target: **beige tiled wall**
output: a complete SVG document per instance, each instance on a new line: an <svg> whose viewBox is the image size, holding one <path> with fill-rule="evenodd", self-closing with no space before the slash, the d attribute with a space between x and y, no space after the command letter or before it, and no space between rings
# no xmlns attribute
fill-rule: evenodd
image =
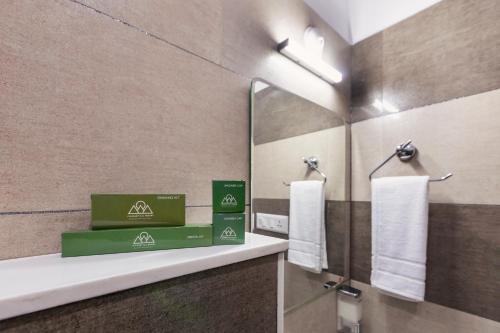
<svg viewBox="0 0 500 333"><path fill-rule="evenodd" d="M216 63L231 71L238 73L248 78L261 77L298 95L314 101L327 108L347 115L349 106L349 97L346 93L349 89L350 53L351 47L309 8L300 0L258 0L254 1L240 0L213 0L209 1L191 0L175 0L171 1L151 0L138 1L128 0L109 1L105 0L75 0L104 12L109 15L151 32L176 45ZM326 40L323 58L344 73L346 78L339 89L332 89L331 85L290 61L285 59L275 51L277 43L289 37L302 41L304 30L309 24L318 28Z"/></svg>
<svg viewBox="0 0 500 333"><path fill-rule="evenodd" d="M428 302L418 303L407 302L383 295L379 293L373 288L366 284L352 280L352 286L362 291L362 332L371 333L419 333L423 332L430 333L495 333L500 331L500 323L460 311Z"/></svg>
<svg viewBox="0 0 500 333"><path fill-rule="evenodd" d="M345 200L345 181L346 165L345 160L346 138L345 125L332 128L254 146L253 175L253 197L260 198L289 199L290 188L283 185L283 181L289 183L294 180L313 179L323 179L318 173L309 171L302 161L302 157L316 156L319 161L318 168L328 176L326 187L326 200Z"/></svg>
<svg viewBox="0 0 500 333"><path fill-rule="evenodd" d="M337 300L335 291L331 290L326 290L322 285L328 281L338 281L339 276L326 272L319 274L308 272L295 265L285 262L285 305L284 328L286 333L302 332L329 333L336 331L336 314Z"/></svg>
<svg viewBox="0 0 500 333"><path fill-rule="evenodd" d="M217 0L206 1L202 0L175 0L171 1L157 0L120 0L116 1L98 0L75 0L114 18L121 20L161 38L170 43L215 63L220 63L222 58L223 32L223 0Z"/></svg>
<svg viewBox="0 0 500 333"><path fill-rule="evenodd" d="M301 333L305 332L324 333L330 333L335 332L337 323L336 314L337 299L334 291L321 296L317 299L304 305L298 309L285 314L284 319L284 331L287 333Z"/></svg>
<svg viewBox="0 0 500 333"><path fill-rule="evenodd" d="M210 221L211 188L210 181L217 178L248 179L249 167L248 144L248 96L251 78L259 76L345 115L348 109L347 85L335 88L275 52L275 43L288 34L299 39L307 25L316 25L326 37L326 59L344 71L348 79L350 48L301 1L193 1L85 1L61 0L39 1L22 0L3 2L0 14L0 92L1 107L0 138L0 231L2 243L17 244L0 251L0 259L57 252L59 248L59 236L62 231L87 228L88 212L67 212L89 209L89 195L93 192L177 192L187 193L188 222ZM23 232L22 245L12 239Z"/></svg>
<svg viewBox="0 0 500 333"><path fill-rule="evenodd" d="M1 253L1 259L31 256L33 255L54 253L60 251L60 234L65 231L81 230L90 228L90 211L84 211L82 212L64 212L45 214L24 214L0 216L0 225L1 231L0 235Z"/></svg>
<svg viewBox="0 0 500 333"><path fill-rule="evenodd" d="M375 177L426 174L432 177L440 177L452 171L453 177L442 183L432 183L430 190L430 201L442 203L487 204L500 204L500 158L492 150L496 142L500 140L500 115L497 111L500 104L500 89L456 99L395 114L363 121L352 124L352 201L370 201L370 184L368 180L368 174L395 150L395 146L411 138L418 149L417 158L409 163L402 163L396 157L376 173Z"/></svg>

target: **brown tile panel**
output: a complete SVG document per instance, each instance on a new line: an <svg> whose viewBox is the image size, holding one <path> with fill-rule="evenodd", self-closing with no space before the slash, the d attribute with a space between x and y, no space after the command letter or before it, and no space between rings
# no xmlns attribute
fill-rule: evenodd
<svg viewBox="0 0 500 333"><path fill-rule="evenodd" d="M124 291L29 314L0 322L1 332L152 332L276 332L277 290L277 255L272 255L152 284Z"/></svg>
<svg viewBox="0 0 500 333"><path fill-rule="evenodd" d="M384 84L383 97L402 110L418 107L500 88L500 63L497 58L500 51L500 3L496 0L446 0L382 32L383 34Z"/></svg>
<svg viewBox="0 0 500 333"><path fill-rule="evenodd" d="M0 128L0 151L3 161L0 165L0 212L89 208L89 193L96 192L186 193L189 205L205 205L211 202L211 179L246 179L248 174L248 98L249 80L118 22L72 1L10 1L4 3L0 15L0 98L2 102Z"/></svg>
<svg viewBox="0 0 500 333"><path fill-rule="evenodd" d="M325 213L326 215L326 231L327 249L328 263L329 267L328 271L335 274L345 276L345 259L346 253L345 249L346 243L346 216L348 207L348 203L343 201L337 201L327 200ZM263 213L289 216L289 199L273 199L253 198L253 213ZM261 234L286 239L288 239L288 235L281 234L255 228L253 232Z"/></svg>
<svg viewBox="0 0 500 333"><path fill-rule="evenodd" d="M498 321L500 321L500 300L497 296L500 285L500 267L498 263L500 252L500 205L430 204L427 264L426 300ZM352 202L351 238L351 277L362 282L369 283L371 266L371 206L370 202Z"/></svg>
<svg viewBox="0 0 500 333"><path fill-rule="evenodd" d="M429 239L428 248L428 271L426 299L432 302L455 308L495 320L500 322L500 300L499 296L500 286L500 205L465 205L431 204L430 211Z"/></svg>
<svg viewBox="0 0 500 333"><path fill-rule="evenodd" d="M351 213L350 258L350 274L351 278L362 282L369 283L371 270L371 204L368 202L361 202L353 201L351 204Z"/></svg>
<svg viewBox="0 0 500 333"><path fill-rule="evenodd" d="M280 215L284 215L289 216L289 199L279 199L257 198L253 198L252 203L253 205L251 210L255 213L260 212L258 213L263 213Z"/></svg>
<svg viewBox="0 0 500 333"><path fill-rule="evenodd" d="M271 86L258 92L254 96L254 105L252 105L253 119L253 140L256 145L296 136L334 127L341 126L345 124L344 120L335 113L321 106L289 92L283 90L274 86Z"/></svg>
<svg viewBox="0 0 500 333"><path fill-rule="evenodd" d="M373 117L378 116L380 111L373 107L373 102L377 99L383 101L382 91L383 85L383 42L382 31L354 45L352 49L352 70L351 103L351 122L355 122Z"/></svg>
<svg viewBox="0 0 500 333"><path fill-rule="evenodd" d="M326 237L329 272L342 276L346 276L345 258L347 249L346 248L346 233L347 219L346 215L348 207L348 203L343 201L332 201L328 200L326 203Z"/></svg>
<svg viewBox="0 0 500 333"><path fill-rule="evenodd" d="M353 64L353 108L352 121L358 121L386 114L378 112L370 105L375 97L382 96L384 102L389 102L401 110L407 110L460 97L472 95L500 88L500 63L497 58L500 50L500 2L493 0L445 0L383 31L381 37L377 36L357 44L353 48L354 59ZM367 56L365 62L355 55ZM380 71L382 71L382 88L380 84Z"/></svg>

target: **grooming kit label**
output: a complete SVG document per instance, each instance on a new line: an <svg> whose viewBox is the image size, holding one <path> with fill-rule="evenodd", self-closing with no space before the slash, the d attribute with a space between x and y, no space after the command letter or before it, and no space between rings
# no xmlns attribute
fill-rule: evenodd
<svg viewBox="0 0 500 333"><path fill-rule="evenodd" d="M185 225L185 194L180 194L91 194L92 222L92 229L126 228L133 227L174 226Z"/></svg>

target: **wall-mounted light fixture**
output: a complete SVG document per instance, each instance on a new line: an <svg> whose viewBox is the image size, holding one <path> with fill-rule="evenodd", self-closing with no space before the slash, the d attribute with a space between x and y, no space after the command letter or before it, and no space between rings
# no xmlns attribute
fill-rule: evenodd
<svg viewBox="0 0 500 333"><path fill-rule="evenodd" d="M341 82L342 78L342 73L326 63L318 57L313 56L298 44L289 38L278 44L278 51L303 67L307 69L331 84Z"/></svg>

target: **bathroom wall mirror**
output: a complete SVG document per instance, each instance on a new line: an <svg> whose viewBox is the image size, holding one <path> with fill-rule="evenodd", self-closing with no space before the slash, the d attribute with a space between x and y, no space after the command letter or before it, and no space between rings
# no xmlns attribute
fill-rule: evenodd
<svg viewBox="0 0 500 333"><path fill-rule="evenodd" d="M285 262L285 314L318 297L325 293L324 283L330 280L341 282L349 278L349 208L348 147L349 128L347 123L336 113L312 102L260 79L256 79L252 81L251 102L251 231L257 233L288 239L288 227L290 188L287 183L300 180L323 180L322 175L307 167L302 158L315 157L318 162L317 168L326 175L325 192L326 243L328 262L328 269L319 274L308 272L295 265Z"/></svg>

